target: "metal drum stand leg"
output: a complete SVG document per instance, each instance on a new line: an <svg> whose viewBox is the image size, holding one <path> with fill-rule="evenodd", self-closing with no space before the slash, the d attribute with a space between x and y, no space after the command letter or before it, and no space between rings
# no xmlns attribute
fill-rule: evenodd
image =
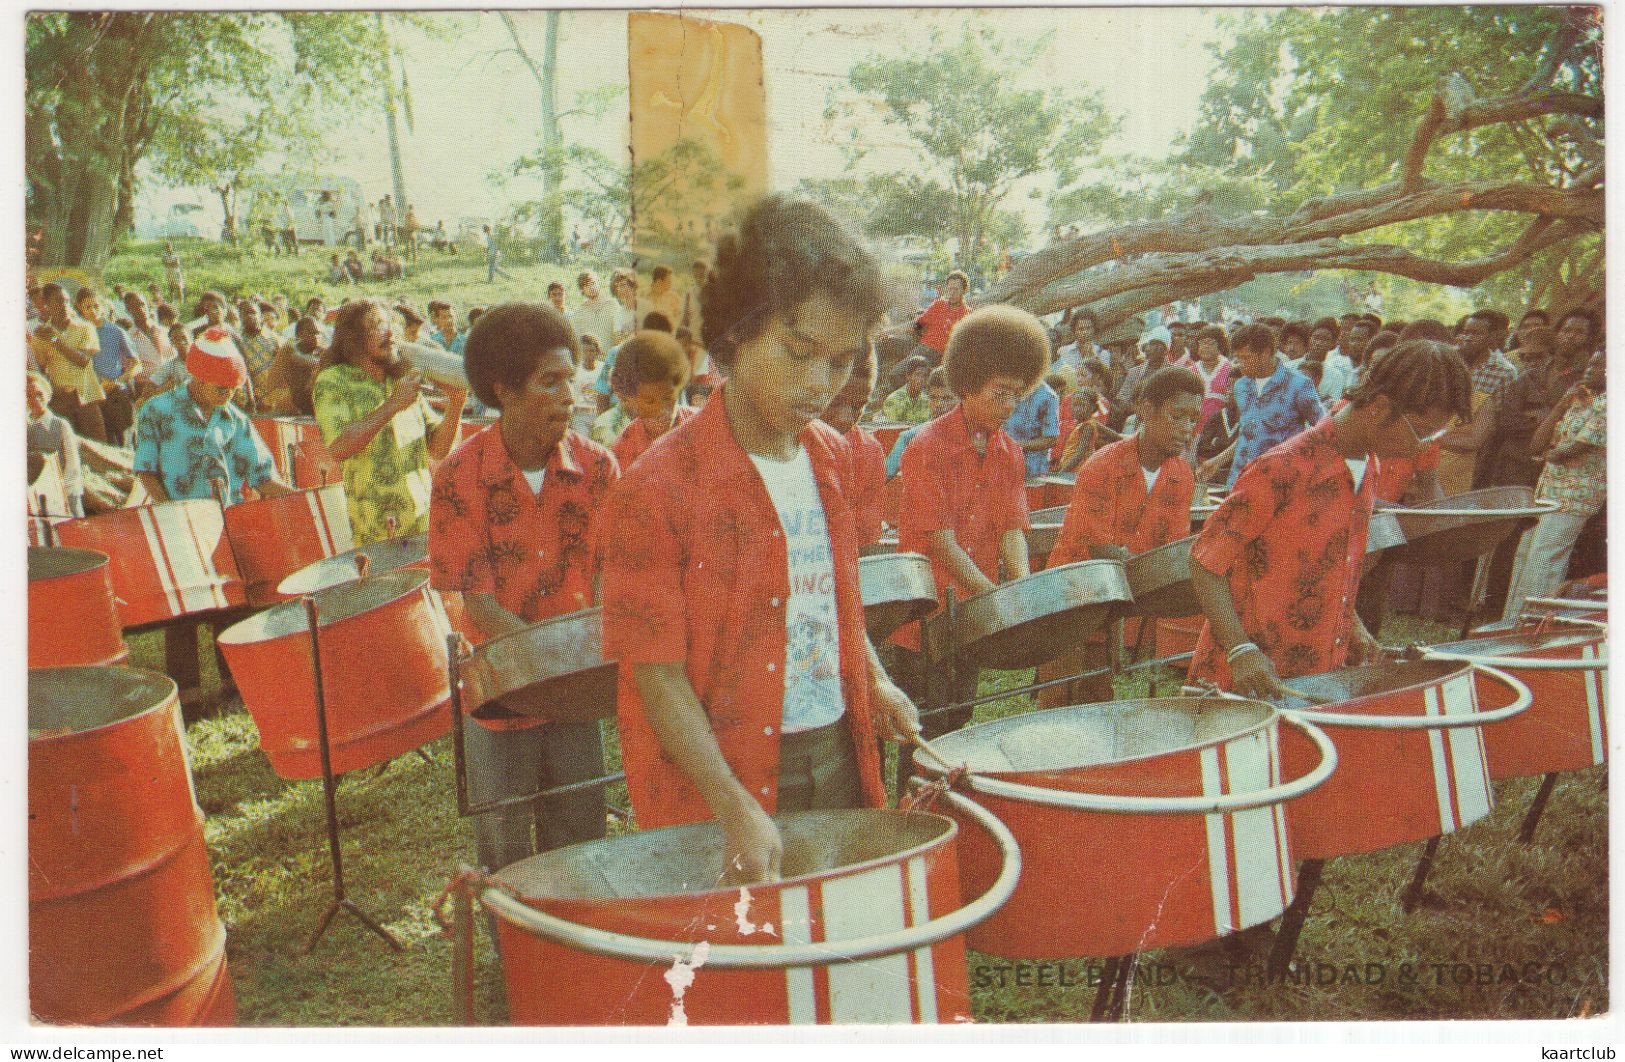
<svg viewBox="0 0 1625 1062"><path fill-rule="evenodd" d="M343 870L342 853L336 809L336 780L333 774L319 642L319 610L314 599L308 596L303 599L309 634L313 667L317 732L322 776L325 815L332 874L332 898L304 949L305 954L312 952L339 911L344 909L398 952L403 946L391 933L347 897Z"/></svg>
<svg viewBox="0 0 1625 1062"><path fill-rule="evenodd" d="M1519 836L1520 841L1527 844L1533 842L1534 833L1538 826L1548 801L1555 787L1558 776L1556 772L1549 772L1544 775L1539 789L1523 821Z"/></svg>
<svg viewBox="0 0 1625 1062"><path fill-rule="evenodd" d="M1423 853L1419 859L1411 880L1402 896L1401 905L1404 913L1412 913L1422 898L1427 877L1435 860L1441 836L1434 836L1427 841Z"/></svg>
<svg viewBox="0 0 1625 1062"><path fill-rule="evenodd" d="M1299 863L1297 894L1283 914L1281 924L1277 931L1268 964L1268 973L1271 978L1284 977L1289 970L1305 920L1322 877L1324 859L1306 859Z"/></svg>

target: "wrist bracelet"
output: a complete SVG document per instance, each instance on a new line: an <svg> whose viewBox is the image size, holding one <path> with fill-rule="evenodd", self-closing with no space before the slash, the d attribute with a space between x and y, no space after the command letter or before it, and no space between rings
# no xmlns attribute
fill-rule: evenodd
<svg viewBox="0 0 1625 1062"><path fill-rule="evenodd" d="M1226 657L1227 663L1233 662L1239 655L1249 651L1263 652L1255 643L1248 641L1239 644L1234 647L1228 652Z"/></svg>

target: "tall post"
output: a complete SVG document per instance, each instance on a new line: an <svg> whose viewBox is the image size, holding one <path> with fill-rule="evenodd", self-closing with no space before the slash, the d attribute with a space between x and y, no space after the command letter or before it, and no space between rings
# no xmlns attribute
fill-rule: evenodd
<svg viewBox="0 0 1625 1062"><path fill-rule="evenodd" d="M393 49L383 11L376 14L382 44L380 61L383 75L384 103L390 158L392 170L394 203L398 215L403 215L407 205L399 138L396 98L397 94L394 65L391 59Z"/></svg>

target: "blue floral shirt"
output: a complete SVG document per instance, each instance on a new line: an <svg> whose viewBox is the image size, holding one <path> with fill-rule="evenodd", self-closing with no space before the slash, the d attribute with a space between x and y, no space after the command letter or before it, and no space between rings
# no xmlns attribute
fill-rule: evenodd
<svg viewBox="0 0 1625 1062"><path fill-rule="evenodd" d="M1227 486L1232 486L1249 463L1281 443L1318 423L1325 413L1314 383L1306 375L1292 368L1278 356L1276 371L1263 381L1247 376L1237 377L1234 387L1241 418Z"/></svg>
<svg viewBox="0 0 1625 1062"><path fill-rule="evenodd" d="M245 413L229 402L215 408L207 417L193 399L184 382L150 399L141 409L137 418L134 471L158 475L171 500L214 498L213 480L225 479L228 505L243 501L243 487L257 487L275 474L272 456Z"/></svg>
<svg viewBox="0 0 1625 1062"><path fill-rule="evenodd" d="M1054 390L1041 381L1036 388L1021 401L1005 423L1004 430L1020 445L1045 437L1056 438L1059 434L1059 398ZM1024 452L1026 479L1034 479L1046 475L1049 470L1049 450Z"/></svg>

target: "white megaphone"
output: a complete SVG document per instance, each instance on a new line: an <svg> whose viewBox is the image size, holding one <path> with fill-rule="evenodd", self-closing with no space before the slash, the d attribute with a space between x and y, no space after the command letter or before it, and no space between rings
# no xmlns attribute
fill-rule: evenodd
<svg viewBox="0 0 1625 1062"><path fill-rule="evenodd" d="M427 380L465 392L469 387L462 356L435 345L401 341L396 344L403 358L422 374Z"/></svg>

